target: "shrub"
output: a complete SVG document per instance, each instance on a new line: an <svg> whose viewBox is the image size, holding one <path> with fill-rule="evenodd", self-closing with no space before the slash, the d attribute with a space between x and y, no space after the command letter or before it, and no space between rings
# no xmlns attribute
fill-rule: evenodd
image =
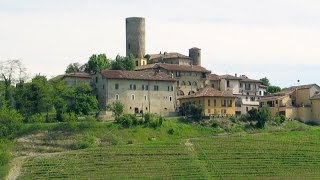
<svg viewBox="0 0 320 180"><path fill-rule="evenodd" d="M173 135L175 131L173 130L175 129L171 128L168 130L168 134Z"/></svg>
<svg viewBox="0 0 320 180"><path fill-rule="evenodd" d="M35 114L31 116L26 119L26 123L42 123L46 121L46 115L38 113L36 114Z"/></svg>
<svg viewBox="0 0 320 180"><path fill-rule="evenodd" d="M144 124L146 124L148 126L151 121L152 116L153 115L149 113L145 113L144 116Z"/></svg>
<svg viewBox="0 0 320 180"><path fill-rule="evenodd" d="M21 128L22 122L23 117L15 110L13 109L9 109L5 107L2 107L0 110L0 138L2 137L6 137L11 138L15 136Z"/></svg>
<svg viewBox="0 0 320 180"><path fill-rule="evenodd" d="M77 119L77 115L73 112L69 113L63 113L62 116L62 121L65 122L75 122L79 119Z"/></svg>
<svg viewBox="0 0 320 180"><path fill-rule="evenodd" d="M133 122L135 122L135 124L138 124L138 118L134 115L130 114L126 114L122 116L117 119L116 122L120 124L124 127L128 128L132 126L133 126Z"/></svg>

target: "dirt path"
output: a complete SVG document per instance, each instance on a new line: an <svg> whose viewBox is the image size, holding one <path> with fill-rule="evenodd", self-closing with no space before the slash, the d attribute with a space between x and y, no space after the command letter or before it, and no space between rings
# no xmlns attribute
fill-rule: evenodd
<svg viewBox="0 0 320 180"><path fill-rule="evenodd" d="M41 133L29 135L17 139L17 146L15 152L13 153L15 157L11 162L10 165L11 168L7 177L6 176L6 180L15 180L20 176L21 172L21 170L25 162L30 158L45 158L47 157L58 156L65 153L69 151L69 149L62 147L56 147L58 142L62 143L62 145L63 145L71 143L67 138L58 141L53 139L49 139L47 138L52 136L47 132L43 132L45 133Z"/></svg>

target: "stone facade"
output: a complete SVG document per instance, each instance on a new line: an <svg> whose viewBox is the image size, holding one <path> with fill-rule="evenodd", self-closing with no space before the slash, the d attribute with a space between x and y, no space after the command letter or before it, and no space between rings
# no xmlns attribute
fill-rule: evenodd
<svg viewBox="0 0 320 180"><path fill-rule="evenodd" d="M303 121L319 121L320 110L317 98L319 95L320 89L319 85L314 84L309 85L295 86L287 88L278 93L271 94L266 96L259 100L260 103L260 107L265 106L269 106L271 110L273 116L279 115L283 115L288 118L297 119Z"/></svg>
<svg viewBox="0 0 320 180"><path fill-rule="evenodd" d="M62 80L70 87L74 87L80 85L85 84L90 86L91 84L92 75L87 73L81 72L74 72L76 73L71 73L63 75L62 76Z"/></svg>
<svg viewBox="0 0 320 180"><path fill-rule="evenodd" d="M197 92L191 95L178 98L179 102L180 100L182 114L189 105L194 104L198 104L202 106L203 108L203 115L207 116L214 115L235 115L235 97L232 93L231 91L220 91L213 88L209 86L205 86L207 87L201 89Z"/></svg>
<svg viewBox="0 0 320 180"><path fill-rule="evenodd" d="M126 54L127 56L132 55L136 58L143 58L145 54L145 19L140 17L133 17L129 18L126 18Z"/></svg>
<svg viewBox="0 0 320 180"><path fill-rule="evenodd" d="M116 101L122 102L125 106L124 113L133 114L139 114L148 112L161 115L166 116L174 115L176 111L176 79L163 73L144 72L126 71L105 71L96 74L93 78L95 82L98 100L101 108L106 110L107 106L112 103Z"/></svg>

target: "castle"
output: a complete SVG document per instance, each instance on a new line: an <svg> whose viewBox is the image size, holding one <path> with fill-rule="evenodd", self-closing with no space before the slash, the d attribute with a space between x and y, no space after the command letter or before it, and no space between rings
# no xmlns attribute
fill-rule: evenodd
<svg viewBox="0 0 320 180"><path fill-rule="evenodd" d="M221 75L213 74L204 67L201 66L201 49L196 47L190 48L188 56L174 52L161 52L157 54L146 54L145 19L140 17L131 17L126 19L126 55L135 57L135 71L122 71L106 70L95 74L92 78L93 83L97 91L98 100L101 108L105 110L108 104L119 101L125 104L125 113L134 114L139 114L147 112L168 116L172 116L183 113L183 111L189 104L200 104L204 109L203 114L207 116L214 115L238 115L245 114L250 110L254 108L258 108L265 102L264 97L268 88L262 85L262 81L251 79L244 75ZM314 98L311 100L315 101L320 98ZM315 95L313 93L308 99ZM312 115L307 117L313 117Z"/></svg>

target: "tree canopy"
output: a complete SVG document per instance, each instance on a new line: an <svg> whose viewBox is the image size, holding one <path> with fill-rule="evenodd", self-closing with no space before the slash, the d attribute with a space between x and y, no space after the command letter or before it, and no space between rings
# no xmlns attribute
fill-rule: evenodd
<svg viewBox="0 0 320 180"><path fill-rule="evenodd" d="M84 66L77 62L76 63L72 63L68 65L67 70L66 68L65 73L71 73L80 72L84 71Z"/></svg>
<svg viewBox="0 0 320 180"><path fill-rule="evenodd" d="M102 70L109 69L110 69L111 66L110 61L106 56L105 54L98 54L100 55L93 54L89 59L89 61L83 66L85 66L84 71L88 73L94 73Z"/></svg>
<svg viewBox="0 0 320 180"><path fill-rule="evenodd" d="M125 57L117 55L116 59L113 61L112 61L111 65L111 69L114 70L127 70L129 71L134 70L135 66L135 62L133 56Z"/></svg>

